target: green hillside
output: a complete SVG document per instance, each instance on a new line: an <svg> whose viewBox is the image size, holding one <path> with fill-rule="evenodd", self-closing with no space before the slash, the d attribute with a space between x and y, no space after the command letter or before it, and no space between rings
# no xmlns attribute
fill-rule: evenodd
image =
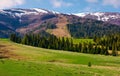
<svg viewBox="0 0 120 76"><path fill-rule="evenodd" d="M119 76L120 74L120 58L119 56L117 57L110 56L98 55L84 54L80 53L72 52L53 50L46 49L33 47L24 45L18 44L12 42L7 39L0 39L0 76ZM90 67L88 67L88 63L91 62L92 66ZM2 58L2 56L4 57L6 58Z"/></svg>

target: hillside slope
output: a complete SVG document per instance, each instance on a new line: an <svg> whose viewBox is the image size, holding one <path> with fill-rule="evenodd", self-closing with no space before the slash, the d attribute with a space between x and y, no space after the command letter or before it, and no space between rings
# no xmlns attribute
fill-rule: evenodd
<svg viewBox="0 0 120 76"><path fill-rule="evenodd" d="M68 30L66 25L69 24L66 17L64 15L60 15L58 18L58 23L56 24L57 28L52 30L52 34L58 37L70 37L70 34Z"/></svg>
<svg viewBox="0 0 120 76"><path fill-rule="evenodd" d="M21 35L32 33L42 34L44 35L45 33L54 34L55 36L62 37L81 37L79 34L85 32L84 33L84 35L82 35L82 37L86 36L85 35L85 33L89 33L90 37L94 34L92 33L96 32L97 33L101 32L103 33L99 35L107 35L105 34L109 32L108 30L113 30L109 33L115 32L116 33L120 33L120 14L118 13L105 13L101 15L101 13L85 14L85 17L77 15L68 14L60 13L48 10L38 8L28 9L15 8L13 9L6 9L0 10L0 38L7 38L9 37L11 33L17 33ZM87 27L87 31L85 30L81 30L82 28L76 26L85 26L86 29ZM67 27L67 24L73 24L73 26L72 27ZM79 36L73 36L73 32L74 33ZM96 28L89 28L89 26L95 27ZM98 31L96 31L99 27L100 30ZM74 27L74 23L75 24L75 27L77 28L71 28ZM100 25L96 27L95 25ZM107 19L107 21L104 20ZM78 32L80 33L78 34L77 34ZM116 29L113 29L114 28Z"/></svg>
<svg viewBox="0 0 120 76"><path fill-rule="evenodd" d="M120 57L116 57L99 55L93 55L85 54L70 52L54 50L45 49L28 46L23 45L14 43L10 41L7 39L0 39L0 55L6 56L5 58L1 59L0 60L0 76L119 76L120 74ZM92 63L92 67L88 67L88 62L90 62Z"/></svg>

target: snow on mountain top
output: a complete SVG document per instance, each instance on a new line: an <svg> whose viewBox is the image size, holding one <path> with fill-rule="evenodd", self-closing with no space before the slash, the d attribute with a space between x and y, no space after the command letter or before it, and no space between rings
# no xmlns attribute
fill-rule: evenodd
<svg viewBox="0 0 120 76"><path fill-rule="evenodd" d="M35 14L36 16L38 13L39 12L29 10L19 9L5 9L7 10L0 11L0 13L4 14L8 14L14 17L17 17L15 16L20 17L23 15Z"/></svg>
<svg viewBox="0 0 120 76"><path fill-rule="evenodd" d="M0 10L0 13L5 14L9 14L13 16L13 17L17 17L15 16L20 17L24 15L29 15L34 14L32 15L45 14L49 13L56 14L61 14L58 12L47 10L42 9L38 8L25 9L17 8L14 8L10 9Z"/></svg>
<svg viewBox="0 0 120 76"><path fill-rule="evenodd" d="M63 14L61 13L49 10L46 10L38 8L25 9L17 8L13 8L11 9L6 9L4 10L0 9L0 13L5 15L9 15L15 17L22 17L24 15L37 15L48 14L46 13L51 14ZM118 13L103 12L95 12L93 13L87 12L83 13L71 14L66 14L69 15L75 15L81 17L95 19L103 21L109 21L111 19L116 19L120 18L120 14Z"/></svg>
<svg viewBox="0 0 120 76"><path fill-rule="evenodd" d="M53 11L49 11L52 12L54 14L60 14L60 12Z"/></svg>
<svg viewBox="0 0 120 76"><path fill-rule="evenodd" d="M57 14L61 14L59 12L48 10L46 10L38 8L31 8L31 10L34 10L40 13L40 12L43 13L50 13Z"/></svg>
<svg viewBox="0 0 120 76"><path fill-rule="evenodd" d="M86 12L88 13L83 13L73 14L80 17L90 18L94 19L97 18L97 20L106 21L108 21L110 19L115 19L120 18L120 14L114 13L110 13L98 12L92 13Z"/></svg>
<svg viewBox="0 0 120 76"><path fill-rule="evenodd" d="M42 9L34 8L32 8L32 10L36 10L38 12L47 13L49 12Z"/></svg>
<svg viewBox="0 0 120 76"><path fill-rule="evenodd" d="M88 12L82 13L73 14L81 17L87 16L85 15L90 15L101 16L105 14L106 13L98 12L93 13Z"/></svg>
<svg viewBox="0 0 120 76"><path fill-rule="evenodd" d="M77 16L83 17L87 15L86 13L76 13L78 14L73 14Z"/></svg>
<svg viewBox="0 0 120 76"><path fill-rule="evenodd" d="M97 12L95 13L90 13L90 15L101 16L102 16L106 13Z"/></svg>

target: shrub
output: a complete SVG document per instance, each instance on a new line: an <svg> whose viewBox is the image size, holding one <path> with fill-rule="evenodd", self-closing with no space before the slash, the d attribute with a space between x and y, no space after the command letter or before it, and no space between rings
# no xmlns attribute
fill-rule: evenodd
<svg viewBox="0 0 120 76"><path fill-rule="evenodd" d="M92 66L91 62L88 62L88 67L91 67Z"/></svg>

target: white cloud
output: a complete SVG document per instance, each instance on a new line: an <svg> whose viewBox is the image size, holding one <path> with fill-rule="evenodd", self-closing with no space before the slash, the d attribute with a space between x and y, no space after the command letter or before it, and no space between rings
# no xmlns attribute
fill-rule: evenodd
<svg viewBox="0 0 120 76"><path fill-rule="evenodd" d="M99 1L97 0L86 0L87 2L92 3L97 3Z"/></svg>
<svg viewBox="0 0 120 76"><path fill-rule="evenodd" d="M73 4L71 3L65 2L62 0L51 0L51 2L53 6L53 7L58 8L64 6L71 6Z"/></svg>
<svg viewBox="0 0 120 76"><path fill-rule="evenodd" d="M92 8L91 7L88 7L84 8L84 11L87 12L91 12L92 10Z"/></svg>
<svg viewBox="0 0 120 76"><path fill-rule="evenodd" d="M0 0L0 9L8 8L12 8L12 7L24 4L25 0Z"/></svg>
<svg viewBox="0 0 120 76"><path fill-rule="evenodd" d="M101 10L98 8L94 8L93 10L93 7L87 7L83 9L83 12L95 12Z"/></svg>
<svg viewBox="0 0 120 76"><path fill-rule="evenodd" d="M103 5L109 5L114 7L115 8L119 8L120 6L120 0L103 0Z"/></svg>

